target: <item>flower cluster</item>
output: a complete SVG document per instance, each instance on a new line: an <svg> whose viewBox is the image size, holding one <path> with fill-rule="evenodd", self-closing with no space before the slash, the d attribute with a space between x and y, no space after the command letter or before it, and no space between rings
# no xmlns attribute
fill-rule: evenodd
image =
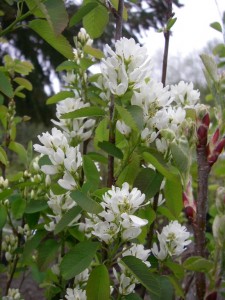
<svg viewBox="0 0 225 300"><path fill-rule="evenodd" d="M87 298L85 288L86 284L90 274L89 271L89 269L86 269L74 278L74 288L67 288L66 292L65 299L70 300L86 300Z"/></svg>
<svg viewBox="0 0 225 300"><path fill-rule="evenodd" d="M17 250L18 244L18 239L15 235L11 234L9 235L4 236L4 238L2 242L2 249L5 253L5 257L8 262L13 261L15 253L16 248Z"/></svg>
<svg viewBox="0 0 225 300"><path fill-rule="evenodd" d="M89 107L90 105L89 103L85 103L80 99L82 98L75 97L73 98L67 98L56 105L56 117L60 120L58 121L52 120L52 122L63 130L63 133L70 142L72 140L77 144L90 138L90 137L92 133L92 129L95 124L95 120L91 119L78 118L74 119L61 119L61 116L66 113L72 112L85 107Z"/></svg>
<svg viewBox="0 0 225 300"><path fill-rule="evenodd" d="M11 287L8 291L8 292L7 296L3 296L2 299L3 300L24 300L21 297L21 295L18 289L12 288Z"/></svg>
<svg viewBox="0 0 225 300"><path fill-rule="evenodd" d="M120 272L116 271L115 267L114 269L113 267L113 273L119 285L119 291L120 295L127 295L133 293L134 290L137 283L138 284L139 283L137 279L120 263L120 259L117 260L118 264L120 268ZM151 250L145 250L143 245L137 244L132 243L130 248L123 248L122 255L122 257L129 256L131 255L138 258L143 262L149 267L150 267L150 262L146 260L150 254Z"/></svg>
<svg viewBox="0 0 225 300"><path fill-rule="evenodd" d="M44 226L47 231L54 231L56 225L61 219L64 214L70 209L76 205L76 202L71 199L70 194L68 191L67 193L60 195L56 195L51 191L50 190L49 198L48 202L47 202L53 213L53 215L48 215L51 219L52 221ZM77 222L80 217L80 214L73 219L68 226L72 226L75 222Z"/></svg>
<svg viewBox="0 0 225 300"><path fill-rule="evenodd" d="M124 241L131 240L137 237L141 232L141 227L145 226L149 222L146 220L138 217L133 214L140 208L143 203L145 199L145 195L140 192L137 188L133 188L130 192L128 183L124 183L121 188L112 186L112 189L107 192L103 197L101 204L103 211L97 215L93 215L89 214L88 218L85 219L85 223L80 223L80 229L85 231L85 232L88 237L93 236L97 237L101 241L103 241L108 244L111 243L120 237Z"/></svg>
<svg viewBox="0 0 225 300"><path fill-rule="evenodd" d="M102 65L101 69L103 77L99 79L98 86L102 91L100 95L104 100L110 99L110 93L119 97L129 91L133 92L129 105L135 105L141 107L143 111L144 128L141 133L142 141L148 144L155 142L157 149L161 152L165 153L168 149L168 144L173 140L187 134L187 130L193 126L193 120L187 118L186 109L192 109L197 111L202 109L198 102L200 94L199 91L193 89L193 83L188 84L182 81L176 85L163 87L162 83L157 82L150 77L150 60L146 48L139 45L132 39L123 38L115 43L115 52L107 45L106 49L108 57L102 60ZM128 136L131 131L129 124L125 124L123 120L117 120L117 129L123 134Z"/></svg>
<svg viewBox="0 0 225 300"><path fill-rule="evenodd" d="M53 164L45 165L41 167L42 172L48 175L63 174L62 177L58 180L58 184L64 188L70 190L74 189L77 185L76 177L78 177L77 172L79 168L82 164L82 159L81 154L79 150L79 146L75 147L70 147L68 140L65 135L61 131L56 128L52 128L52 135L48 132L38 136L39 139L43 146L35 143L34 148L35 150L40 153L48 156L50 161Z"/></svg>
<svg viewBox="0 0 225 300"><path fill-rule="evenodd" d="M186 227L178 223L178 221L171 221L167 226L163 227L161 234L157 233L158 238L159 242L159 249L156 243L153 244L153 248L151 249L154 256L158 258L159 260L163 260L167 258L168 254L170 256L178 256L182 254L186 249L186 246L191 243L190 237L190 233L188 232Z"/></svg>

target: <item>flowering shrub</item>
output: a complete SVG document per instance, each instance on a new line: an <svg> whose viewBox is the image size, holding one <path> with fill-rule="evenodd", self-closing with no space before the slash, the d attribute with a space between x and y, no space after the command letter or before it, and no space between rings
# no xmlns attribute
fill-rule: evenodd
<svg viewBox="0 0 225 300"><path fill-rule="evenodd" d="M0 149L0 158L2 173L0 180L0 218L1 238L0 257L2 261L1 268L8 276L4 299L22 299L19 290L11 287L13 276L22 271L31 270L34 277L45 290L45 299L99 299L144 299L146 294L152 299L174 299L174 295L182 299L186 297L192 272L196 272L196 292L200 300L216 295L223 285L223 275L221 267L224 248L224 187L218 187L214 209L211 213L213 217L212 234L208 236L211 242L207 244L205 239L207 205L208 177L212 167L219 158L225 144L225 137L220 138L220 128L215 129L210 119L210 107L200 103L200 94L191 83L182 82L168 86L153 79L151 62L146 49L132 39L122 38L117 40L114 47L106 46L105 54L91 46L93 41L83 27L75 39L74 55L57 68L64 73L65 89L48 99L47 104L56 104L56 119L52 120L54 128L37 136L39 141L34 145L35 158L32 154L32 143L26 149L15 141L16 116L14 100L9 100L8 106L0 106L6 117L1 121L6 138ZM27 168L23 171L6 178L5 172L8 165L7 150L17 152ZM204 57L203 61L214 85L218 87L220 81L207 65L213 65L210 57ZM88 68L100 62L100 73L94 74ZM10 83L13 79L5 63L6 80ZM206 244L209 249L215 244L210 257L206 253ZM25 75L33 68L27 64ZM197 178L198 182L197 196L195 192ZM208 274L206 282L203 272ZM214 132L209 140L209 132Z"/></svg>

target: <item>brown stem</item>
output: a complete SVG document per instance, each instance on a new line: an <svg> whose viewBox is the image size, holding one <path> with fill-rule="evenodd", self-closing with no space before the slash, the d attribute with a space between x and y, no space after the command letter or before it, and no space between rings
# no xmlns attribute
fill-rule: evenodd
<svg viewBox="0 0 225 300"><path fill-rule="evenodd" d="M14 260L12 270L9 278L7 282L6 287L5 295L7 296L8 292L12 282L16 269L18 261L19 261L19 258L17 254Z"/></svg>
<svg viewBox="0 0 225 300"><path fill-rule="evenodd" d="M169 44L170 34L170 30L166 29L165 28L164 35L165 42L164 47L163 61L162 70L162 76L161 81L163 84L164 87L166 84L167 66L168 60ZM167 0L166 3L167 1L168 8L166 16L167 21L171 18L173 14L172 11L172 0Z"/></svg>
<svg viewBox="0 0 225 300"><path fill-rule="evenodd" d="M195 255L198 256L206 257L206 239L205 235L206 227L206 218L208 202L208 179L211 168L207 160L207 150L205 145L201 145L201 146L197 148L197 153L198 175L198 186L197 199L196 216L193 225L195 240ZM203 300L205 295L206 287L206 280L205 273L198 272L196 275L196 291L198 300Z"/></svg>
<svg viewBox="0 0 225 300"><path fill-rule="evenodd" d="M116 26L115 41L119 40L122 36L123 14L124 1L123 0L119 0L117 14L115 14L116 20ZM115 126L113 118L114 116L114 96L111 97L111 98L109 110L110 117L109 132L109 142L113 144L115 144ZM114 172L114 157L110 155L108 157L108 175L107 186L110 187L115 183Z"/></svg>

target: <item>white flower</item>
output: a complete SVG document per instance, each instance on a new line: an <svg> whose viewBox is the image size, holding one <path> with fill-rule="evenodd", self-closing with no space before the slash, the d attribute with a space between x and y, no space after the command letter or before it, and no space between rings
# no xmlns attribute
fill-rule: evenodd
<svg viewBox="0 0 225 300"><path fill-rule="evenodd" d="M131 130L131 128L125 124L125 122L118 120L116 124L116 127L120 133L121 132L123 135L128 136L130 134Z"/></svg>
<svg viewBox="0 0 225 300"><path fill-rule="evenodd" d="M100 222L94 225L93 228L92 234L95 236L97 236L100 240L106 242L104 243L108 243L112 242L115 237L118 233L119 231L119 227L114 223L110 223L106 221L102 222Z"/></svg>
<svg viewBox="0 0 225 300"><path fill-rule="evenodd" d="M66 292L65 299L70 300L85 300L87 299L86 292L86 291L79 288L73 288L75 289L67 288Z"/></svg>
<svg viewBox="0 0 225 300"><path fill-rule="evenodd" d="M150 60L147 54L147 49L135 43L134 39L122 38L116 42L115 47L115 53L107 44L106 50L109 57L102 60L103 64L102 63L101 69L103 76L105 80L104 86L109 88L112 93L119 96L125 94L129 86L132 88L138 88L141 83L149 77L149 66Z"/></svg>
<svg viewBox="0 0 225 300"><path fill-rule="evenodd" d="M10 288L9 288L7 296L2 297L2 300L24 300L21 297L19 290L20 289Z"/></svg>
<svg viewBox="0 0 225 300"><path fill-rule="evenodd" d="M82 164L82 158L81 154L79 150L79 146L75 147L72 147L68 148L65 154L66 158L64 160L64 164L65 168L67 171L75 173Z"/></svg>
<svg viewBox="0 0 225 300"><path fill-rule="evenodd" d="M81 286L88 281L88 280L90 273L88 268L86 268L86 269L79 274L80 275L75 276L74 280L74 284L77 286Z"/></svg>
<svg viewBox="0 0 225 300"><path fill-rule="evenodd" d="M77 183L74 178L70 173L66 171L63 176L63 178L58 180L58 184L63 188L67 190L73 190L77 187Z"/></svg>
<svg viewBox="0 0 225 300"><path fill-rule="evenodd" d="M154 243L152 250L152 252L158 259L163 260L168 256L166 255L174 256L178 256L183 253L186 249L186 246L191 243L190 237L190 233L187 230L185 226L183 226L176 221L171 221L168 226L163 227L161 234L157 233L159 242L160 250L158 250L158 246Z"/></svg>
<svg viewBox="0 0 225 300"><path fill-rule="evenodd" d="M194 107L197 103L199 99L200 95L199 91L193 89L193 83L186 83L183 81L182 81L178 83L178 85L171 86L171 94L174 99L178 105L181 104L182 104L183 107Z"/></svg>

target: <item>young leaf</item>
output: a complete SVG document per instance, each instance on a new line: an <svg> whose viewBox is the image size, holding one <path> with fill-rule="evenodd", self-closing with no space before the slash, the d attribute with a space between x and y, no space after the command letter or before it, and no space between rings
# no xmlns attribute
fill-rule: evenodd
<svg viewBox="0 0 225 300"><path fill-rule="evenodd" d="M171 28L172 28L175 23L177 19L178 18L170 18L168 21L166 28L168 32Z"/></svg>
<svg viewBox="0 0 225 300"><path fill-rule="evenodd" d="M140 157L136 155L135 157L134 155L132 159L131 157L131 162L126 166L120 174L116 182L118 186L123 186L121 185L125 182L127 182L131 185L133 185L134 180L136 176L136 174L139 169L140 161Z"/></svg>
<svg viewBox="0 0 225 300"><path fill-rule="evenodd" d="M57 255L60 245L57 241L52 239L48 239L41 243L39 247L38 248L37 263L40 270L43 271L47 269L50 263L54 260Z"/></svg>
<svg viewBox="0 0 225 300"><path fill-rule="evenodd" d="M201 54L200 57L209 75L214 82L218 82L219 80L218 72L217 67L217 65L213 57L207 54Z"/></svg>
<svg viewBox="0 0 225 300"><path fill-rule="evenodd" d="M31 200L29 204L27 206L25 212L27 214L31 214L42 211L48 208L48 205L46 200Z"/></svg>
<svg viewBox="0 0 225 300"><path fill-rule="evenodd" d="M83 158L83 168L85 176L87 180L93 187L97 188L100 182L100 175L97 169L95 164L91 158L87 155L84 155Z"/></svg>
<svg viewBox="0 0 225 300"><path fill-rule="evenodd" d="M54 104L65 99L70 97L74 97L74 92L70 91L62 91L58 93L49 98L48 98L46 103L47 105L52 104Z"/></svg>
<svg viewBox="0 0 225 300"><path fill-rule="evenodd" d="M46 6L47 13L49 17L49 18L46 19L48 20L56 35L58 35L63 32L63 31L66 27L68 22L68 16L63 0L48 0L44 2L45 8Z"/></svg>
<svg viewBox="0 0 225 300"><path fill-rule="evenodd" d="M93 48L93 47L89 45L85 45L84 47L84 51L85 53L90 55L98 59L100 59L104 58L104 53L99 49Z"/></svg>
<svg viewBox="0 0 225 300"><path fill-rule="evenodd" d="M6 76L4 72L0 71L0 91L4 94L9 98L12 98L13 96L13 90L9 77Z"/></svg>
<svg viewBox="0 0 225 300"><path fill-rule="evenodd" d="M10 199L11 205L11 209L13 216L16 220L22 218L26 208L26 201L22 196L17 194L18 195L13 195Z"/></svg>
<svg viewBox="0 0 225 300"><path fill-rule="evenodd" d="M7 219L7 211L6 207L2 204L0 202L0 230L3 228L6 223Z"/></svg>
<svg viewBox="0 0 225 300"><path fill-rule="evenodd" d="M121 150L113 144L107 141L102 141L104 142L99 142L98 145L99 148L106 152L110 155L120 159L123 159L123 154Z"/></svg>
<svg viewBox="0 0 225 300"><path fill-rule="evenodd" d="M70 196L81 208L87 212L91 213L96 214L100 213L103 209L100 204L95 201L80 191L76 190L77 191L72 191Z"/></svg>
<svg viewBox="0 0 225 300"><path fill-rule="evenodd" d="M138 129L137 125L130 112L125 108L121 106L117 105L116 106L116 110L117 110L120 117L126 124L127 125L131 127L132 129L137 131ZM143 119L143 114L142 117Z"/></svg>
<svg viewBox="0 0 225 300"><path fill-rule="evenodd" d="M107 24L109 20L108 12L106 8L100 4L93 9L86 15L84 16L83 21L83 25L84 27L91 37L92 38L97 38L101 36L104 31L105 27Z"/></svg>
<svg viewBox="0 0 225 300"><path fill-rule="evenodd" d="M172 142L171 144L170 142L170 148L173 158L175 165L181 173L182 174L186 174L188 171L190 166L189 149L188 145L184 145L184 143L182 148L182 145L178 145L176 142Z"/></svg>
<svg viewBox="0 0 225 300"><path fill-rule="evenodd" d="M210 28L211 27L216 30L222 33L222 28L220 23L218 22L214 22L210 24Z"/></svg>
<svg viewBox="0 0 225 300"><path fill-rule="evenodd" d="M64 56L69 59L73 59L74 58L73 51L71 46L65 37L61 34L56 36L50 25L49 25L47 21L38 19L29 22L29 27L37 33L42 38L60 53Z"/></svg>
<svg viewBox="0 0 225 300"><path fill-rule="evenodd" d="M0 146L0 161L3 165L7 166L8 164L8 160L7 155L4 149Z"/></svg>
<svg viewBox="0 0 225 300"><path fill-rule="evenodd" d="M155 151L154 152L152 148L151 150L151 154L150 152L145 152L143 153L143 157L146 161L150 163L165 177L169 180L176 182L179 175L175 174L175 169L168 165L161 154Z"/></svg>
<svg viewBox="0 0 225 300"><path fill-rule="evenodd" d="M74 206L64 214L58 223L56 224L54 232L56 234L60 233L63 230L81 213L82 209L78 206Z"/></svg>
<svg viewBox="0 0 225 300"><path fill-rule="evenodd" d="M156 276L152 273L150 271L146 265L139 259L133 256L126 256L121 259L121 263L127 268L128 268L129 272L135 276L138 280L149 292L151 296L151 300L153 295L157 297L154 299L160 299L160 287L159 282Z"/></svg>
<svg viewBox="0 0 225 300"><path fill-rule="evenodd" d="M14 81L21 86L22 86L26 89L30 91L32 90L32 87L33 89L31 82L26 79L21 77L17 77L12 80Z"/></svg>
<svg viewBox="0 0 225 300"><path fill-rule="evenodd" d="M72 249L64 256L60 265L60 270L62 275L65 280L68 280L74 277L79 274L87 268L91 263L100 245L101 244L97 242L85 241L78 244Z"/></svg>
<svg viewBox="0 0 225 300"><path fill-rule="evenodd" d="M81 108L77 110L64 114L61 117L61 119L69 119L87 117L94 117L103 116L105 115L105 111L102 109L98 107L93 106L91 107L87 107Z"/></svg>
<svg viewBox="0 0 225 300"><path fill-rule="evenodd" d="M166 180L165 189L164 188L164 193L166 200L166 205L168 209L169 207L170 212L177 218L178 218L183 208L182 193L182 187L181 183L179 179L177 179L177 182Z"/></svg>
<svg viewBox="0 0 225 300"><path fill-rule="evenodd" d="M92 271L89 277L86 288L87 299L90 300L106 300L110 299L110 284L108 271L105 265L100 265L95 268Z"/></svg>
<svg viewBox="0 0 225 300"><path fill-rule="evenodd" d="M214 266L213 262L204 258L200 256L193 256L191 257L190 257L184 261L183 266L185 269L198 272L204 272L208 273L213 267Z"/></svg>
<svg viewBox="0 0 225 300"><path fill-rule="evenodd" d="M27 159L27 152L23 145L19 143L12 141L11 141L8 148L18 154L22 162L25 163Z"/></svg>
<svg viewBox="0 0 225 300"><path fill-rule="evenodd" d="M61 71L70 71L74 70L79 69L79 67L77 63L73 61L65 61L61 63L56 69L56 71L60 72Z"/></svg>
<svg viewBox="0 0 225 300"><path fill-rule="evenodd" d="M6 189L1 192L0 193L0 201L1 201L9 197L13 192L13 190L11 189Z"/></svg>
<svg viewBox="0 0 225 300"><path fill-rule="evenodd" d="M22 257L22 261L25 262L29 261L32 255L32 252L37 249L37 248L43 239L47 234L46 230L39 230L38 229L32 237L32 238L28 240L25 244Z"/></svg>
<svg viewBox="0 0 225 300"><path fill-rule="evenodd" d="M86 4L79 9L71 18L69 23L69 27L71 27L75 25L81 21L85 15L86 15L90 12L97 6L98 6L98 3L96 2L90 2Z"/></svg>
<svg viewBox="0 0 225 300"><path fill-rule="evenodd" d="M145 194L147 199L154 197L155 194L159 191L163 178L163 176L159 173L149 168L142 168L135 179L134 183L134 187L136 187L141 190L141 192Z"/></svg>

